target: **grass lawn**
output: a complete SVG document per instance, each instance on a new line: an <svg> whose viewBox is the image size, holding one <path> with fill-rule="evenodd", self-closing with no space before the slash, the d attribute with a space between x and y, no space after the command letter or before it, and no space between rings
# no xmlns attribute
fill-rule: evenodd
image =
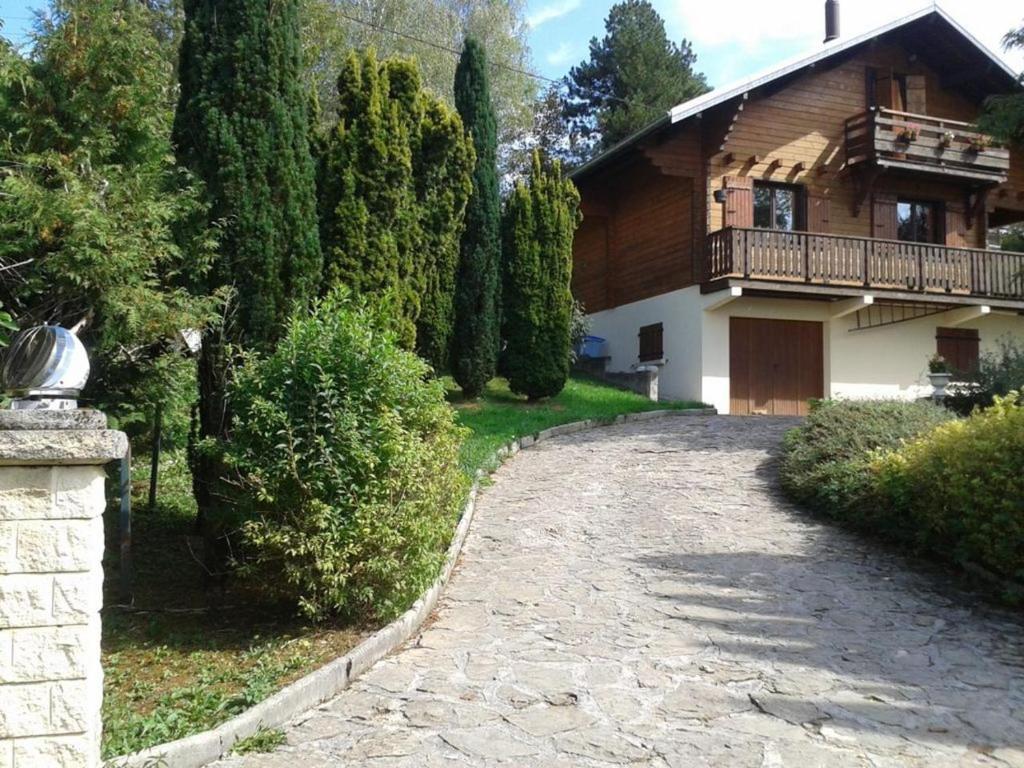
<svg viewBox="0 0 1024 768"><path fill-rule="evenodd" d="M184 450L165 452L161 466L159 502L156 510L147 510L148 456L138 455L133 468L133 513L134 607L119 606L118 522L116 501L110 505L107 522L106 600L103 615L103 663L105 674L103 757L110 758L208 729L271 695L280 687L348 651L376 626L312 625L289 613L266 606L239 583L228 580L224 591L208 588L192 532L195 511ZM514 438L564 423L654 409L696 407L698 403L653 403L634 394L582 379L572 379L559 396L532 404L510 392L505 381L496 378L479 400L467 403L449 380L449 397L461 423L472 431L463 448L462 461L467 474L486 467L494 451ZM257 750L279 744L280 734L273 730L240 745L240 749Z"/></svg>
<svg viewBox="0 0 1024 768"><path fill-rule="evenodd" d="M493 469L487 462L495 451L517 437L528 435L553 426L590 419L610 419L621 414L653 410L699 408L705 405L695 402L653 402L634 393L610 387L590 379L574 377L570 379L561 393L555 397L532 403L510 391L505 379L493 379L477 402L462 401L461 393L452 381L448 379L449 399L458 412L459 421L473 432L464 445L462 459L465 470L473 474L478 468Z"/></svg>

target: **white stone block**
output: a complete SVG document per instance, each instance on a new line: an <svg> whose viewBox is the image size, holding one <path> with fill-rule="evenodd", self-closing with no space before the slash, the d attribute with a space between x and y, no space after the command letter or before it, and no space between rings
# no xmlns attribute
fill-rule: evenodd
<svg viewBox="0 0 1024 768"><path fill-rule="evenodd" d="M28 467L1 467L0 472L0 520L27 519L43 519L53 516L53 497L50 468Z"/></svg>
<svg viewBox="0 0 1024 768"><path fill-rule="evenodd" d="M61 734L70 733L87 732L95 719L91 714L92 704L97 704L96 714L99 714L98 702L94 702L92 697L87 695L88 685L85 680L59 682L50 686L51 702L49 733Z"/></svg>
<svg viewBox="0 0 1024 768"><path fill-rule="evenodd" d="M16 547L17 524L12 522L6 522L0 521L0 573L7 572L13 563Z"/></svg>
<svg viewBox="0 0 1024 768"><path fill-rule="evenodd" d="M73 518L90 519L102 516L106 505L105 490L105 473L101 467L89 466L68 466L54 472L54 509L61 518Z"/></svg>
<svg viewBox="0 0 1024 768"><path fill-rule="evenodd" d="M18 685L4 685L3 694L0 698L0 738L9 738L44 735L52 732L51 725L51 683L33 683Z"/></svg>
<svg viewBox="0 0 1024 768"><path fill-rule="evenodd" d="M51 573L85 571L99 566L103 548L102 520L98 518L93 520L32 520L18 523L15 557L9 567L9 572L28 573Z"/></svg>
<svg viewBox="0 0 1024 768"><path fill-rule="evenodd" d="M19 739L14 742L13 755L14 768L92 768L99 765L98 744L93 744L95 740L84 735L23 739Z"/></svg>
<svg viewBox="0 0 1024 768"><path fill-rule="evenodd" d="M45 626L55 623L53 612L54 604L54 577L49 575L0 575L0 628ZM65 616L81 615L65 610ZM83 616L80 621L86 620Z"/></svg>
<svg viewBox="0 0 1024 768"><path fill-rule="evenodd" d="M4 650L3 634L7 635L8 654L6 660L0 656L0 683L12 682L16 683L79 679L86 677L90 655L96 653L94 639L95 627L87 625L0 631L0 655Z"/></svg>
<svg viewBox="0 0 1024 768"><path fill-rule="evenodd" d="M13 768L14 761L13 752L14 743L13 740L7 739L0 739L0 768Z"/></svg>
<svg viewBox="0 0 1024 768"><path fill-rule="evenodd" d="M86 624L97 614L102 606L102 572L98 569L88 573L60 575L53 578L52 589L52 608L53 622L60 624Z"/></svg>

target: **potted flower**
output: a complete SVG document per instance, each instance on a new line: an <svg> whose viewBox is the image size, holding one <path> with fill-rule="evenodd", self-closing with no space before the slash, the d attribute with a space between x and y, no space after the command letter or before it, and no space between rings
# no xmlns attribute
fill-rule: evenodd
<svg viewBox="0 0 1024 768"><path fill-rule="evenodd" d="M974 135L967 139L967 151L974 153L979 153L984 151L991 146L991 140L988 136L982 135Z"/></svg>
<svg viewBox="0 0 1024 768"><path fill-rule="evenodd" d="M896 137L896 141L907 144L917 141L920 134L920 126L913 124L905 124L897 130Z"/></svg>
<svg viewBox="0 0 1024 768"><path fill-rule="evenodd" d="M952 378L952 373L949 365L945 359L941 355L935 354L929 360L928 365L930 382L933 388L933 397L937 400L942 400L946 394L946 389Z"/></svg>
<svg viewBox="0 0 1024 768"><path fill-rule="evenodd" d="M951 131L945 131L940 134L938 141L938 147L940 151L942 151L950 147L956 139L956 135Z"/></svg>

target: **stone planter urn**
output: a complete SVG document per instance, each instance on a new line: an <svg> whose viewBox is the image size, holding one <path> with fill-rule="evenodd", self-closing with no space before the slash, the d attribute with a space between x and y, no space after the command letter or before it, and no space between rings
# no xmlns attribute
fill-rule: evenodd
<svg viewBox="0 0 1024 768"><path fill-rule="evenodd" d="M946 390L952 378L952 374L948 372L936 372L928 374L931 385L933 388L933 398L938 401L943 400L947 394Z"/></svg>

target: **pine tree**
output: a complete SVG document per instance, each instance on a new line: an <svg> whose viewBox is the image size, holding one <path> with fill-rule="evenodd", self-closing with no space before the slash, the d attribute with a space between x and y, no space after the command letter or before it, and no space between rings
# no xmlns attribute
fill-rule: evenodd
<svg viewBox="0 0 1024 768"><path fill-rule="evenodd" d="M199 433L202 438L226 437L231 419L224 399L227 376L226 345L267 348L274 342L292 309L314 297L321 280L321 258L316 213L314 169L309 149L308 96L301 83L302 65L299 35L298 0L186 0L185 29L179 61L180 95L173 133L179 161L204 181L210 221L219 230L219 250L204 287L208 292L229 287L234 290L223 328L206 336L200 361ZM216 488L222 469L213 451L198 451L193 468L201 519L216 506Z"/></svg>
<svg viewBox="0 0 1024 768"><path fill-rule="evenodd" d="M671 107L705 92L708 88L704 75L694 72L696 57L688 41L683 40L678 44L668 39L663 20L648 0L623 0L612 7L605 22L606 34L603 39L591 38L589 59L572 68L568 77L568 95L563 103L573 131L591 140L590 153L610 147L644 127Z"/></svg>
<svg viewBox="0 0 1024 768"><path fill-rule="evenodd" d="M452 347L452 374L467 398L476 398L495 373L499 343L500 204L496 163L496 122L490 98L484 49L475 39L468 38L456 69L455 88L456 107L473 140L476 157L472 180L472 192L467 206L465 231L462 236L455 299L455 326Z"/></svg>
<svg viewBox="0 0 1024 768"><path fill-rule="evenodd" d="M533 399L554 395L561 391L568 377L570 337L573 301L570 289L573 235L579 222L579 196L574 185L563 176L557 160L548 170L535 151L529 184L519 181L506 202L503 218L503 337L506 343L503 366L512 390Z"/></svg>
<svg viewBox="0 0 1024 768"><path fill-rule="evenodd" d="M452 323L452 301L459 243L472 163L472 146L457 115L423 89L415 63L396 59L378 62L373 52L351 53L339 78L339 120L328 137L319 166L319 196L321 237L325 259L325 289L342 282L358 294L392 302L391 315L406 347L414 346L438 369L444 368Z"/></svg>

